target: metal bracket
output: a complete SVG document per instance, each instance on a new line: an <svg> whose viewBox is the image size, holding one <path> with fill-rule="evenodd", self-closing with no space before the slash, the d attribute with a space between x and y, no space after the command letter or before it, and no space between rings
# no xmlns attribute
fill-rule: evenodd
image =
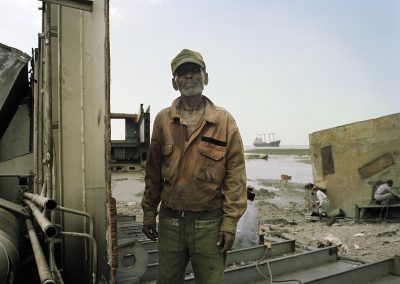
<svg viewBox="0 0 400 284"><path fill-rule="evenodd" d="M48 3L57 4L63 6L81 10L92 12L93 2L92 0L39 0L46 3Z"/></svg>

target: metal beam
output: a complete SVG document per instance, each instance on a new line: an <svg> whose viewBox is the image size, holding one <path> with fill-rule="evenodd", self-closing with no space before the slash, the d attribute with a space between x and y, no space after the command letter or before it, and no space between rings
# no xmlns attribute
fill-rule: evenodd
<svg viewBox="0 0 400 284"><path fill-rule="evenodd" d="M264 255L270 257L274 257L292 253L295 251L295 240L289 240L276 243L273 243L271 249L267 250L266 246L262 245L248 248L230 251L228 252L227 256L226 267L236 263L240 263L244 262L255 261L264 257ZM158 260L158 251L154 250L155 251L148 251L149 259L148 266L147 270L141 279L141 281L151 281L157 279L158 263L154 262ZM186 270L186 274L193 272L193 270L190 261Z"/></svg>
<svg viewBox="0 0 400 284"><path fill-rule="evenodd" d="M136 114L118 113L111 113L110 116L111 119L137 119L138 117L138 115Z"/></svg>
<svg viewBox="0 0 400 284"><path fill-rule="evenodd" d="M33 174L33 155L34 154L31 153L24 155L8 160L0 162L0 176L29 176Z"/></svg>
<svg viewBox="0 0 400 284"><path fill-rule="evenodd" d="M0 198L0 207L4 208L19 214L24 215L22 216L28 217L30 216L29 213L24 210L23 206L17 204L9 201L2 198Z"/></svg>
<svg viewBox="0 0 400 284"><path fill-rule="evenodd" d="M40 0L43 2L47 2L53 4L57 4L63 6L81 10L92 12L93 2L94 1L88 0Z"/></svg>
<svg viewBox="0 0 400 284"><path fill-rule="evenodd" d="M258 271L267 271L270 269L272 275L278 275L283 273L300 269L304 269L308 267L313 267L321 265L321 263L333 262L338 259L337 251L337 247L331 247L318 250L272 259L255 261L255 263L234 268L229 268L225 270L225 283L238 284L262 280L266 280ZM195 283L194 276L190 276L185 279L185 283Z"/></svg>
<svg viewBox="0 0 400 284"><path fill-rule="evenodd" d="M275 243L272 244L271 249L267 249L267 247L263 245L248 248L229 251L227 257L227 261L226 265L228 266L237 263L252 261L261 259L265 256L271 257L275 257L295 252L295 240L288 240Z"/></svg>
<svg viewBox="0 0 400 284"><path fill-rule="evenodd" d="M265 255L269 257L274 257L295 252L295 240L287 240L272 244L271 249L266 252L267 248L263 245L256 246L242 249L234 250L228 252L227 257L226 266L229 266L235 263L238 263L252 261L260 259ZM148 251L149 255L149 264L153 264L158 262L158 250L152 250Z"/></svg>
<svg viewBox="0 0 400 284"><path fill-rule="evenodd" d="M391 269L393 265L393 258L387 259L378 261L371 263L365 264L355 268L352 264L351 269L337 273L327 275L311 280L302 283L325 284L333 284L340 283L344 284L346 283L353 284L360 283L365 283L371 280L378 279L391 273ZM400 276L398 280L400 282Z"/></svg>

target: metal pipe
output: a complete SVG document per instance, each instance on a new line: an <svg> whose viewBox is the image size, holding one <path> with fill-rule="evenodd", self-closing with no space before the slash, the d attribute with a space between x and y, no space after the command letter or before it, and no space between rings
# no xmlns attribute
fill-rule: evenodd
<svg viewBox="0 0 400 284"><path fill-rule="evenodd" d="M45 60L44 71L44 90L43 94L44 120L44 135L43 152L44 156L43 159L43 163L46 165L45 170L45 183L47 183L47 192L46 196L51 198L52 180L53 149L52 120L52 90L51 71L52 67L51 54L51 4L46 2L45 7L45 45L44 47L45 51L45 55L44 62Z"/></svg>
<svg viewBox="0 0 400 284"><path fill-rule="evenodd" d="M84 217L88 218L89 226L89 232L90 236L94 237L94 219L92 215L90 213L73 209L60 206L57 206L56 209L61 211L78 215L84 216ZM89 263L91 263L95 260L91 259L92 257L93 252L92 250L92 246L90 246L89 249Z"/></svg>
<svg viewBox="0 0 400 284"><path fill-rule="evenodd" d="M40 196L45 197L47 194L47 184L45 181L42 186L42 187L41 191Z"/></svg>
<svg viewBox="0 0 400 284"><path fill-rule="evenodd" d="M42 215L38 207L31 201L27 199L23 199L23 202L29 206L40 227L47 237L51 238L55 236L57 232L56 228L46 217Z"/></svg>
<svg viewBox="0 0 400 284"><path fill-rule="evenodd" d="M54 247L55 240L54 239L50 239L48 243L48 250L49 254L48 256L50 268L52 272L56 274L59 284L64 284L64 282L60 271L55 260L55 256ZM52 172L53 184L56 184L56 163L53 163ZM50 215L50 221L54 224L56 223L56 219L55 212L51 210ZM54 200L56 197L56 192L55 194L56 189L54 186L52 190L51 196ZM56 153L55 149L53 149L54 157L54 161L57 161L56 157Z"/></svg>
<svg viewBox="0 0 400 284"><path fill-rule="evenodd" d="M56 274L59 282L59 284L64 284L64 282L60 271L55 260L55 256L54 247L55 240L51 238L48 244L49 258L49 263L51 271ZM52 172L53 184L56 184L56 167L57 163L53 163ZM51 210L50 215L50 221L54 224L56 223L56 219L55 212ZM51 196L54 200L56 197L56 190L55 186L53 186ZM56 151L57 150L53 149L54 157L54 161L57 161L56 156ZM56 204L55 208L58 205Z"/></svg>
<svg viewBox="0 0 400 284"><path fill-rule="evenodd" d="M34 192L38 192L40 184L42 186L40 195L45 194L46 190L46 184L44 179L43 166L43 161L42 163L43 155L43 101L44 85L45 81L44 76L44 65L45 61L44 44L45 41L44 36L44 24L45 10L44 3L42 3L42 7L38 8L42 11L42 19L41 23L42 29L42 33L39 33L38 39L39 39L38 47L37 52L37 60L35 61L34 80L35 85L34 100L34 112L35 110L34 128L35 136L36 140L34 140L34 152L35 164L34 162L35 170L34 174L35 176L35 181Z"/></svg>
<svg viewBox="0 0 400 284"><path fill-rule="evenodd" d="M27 192L25 192L23 193L24 197L25 197L34 202L35 204L40 206L45 209L50 211L55 209L57 206L57 202L54 200L40 195Z"/></svg>
<svg viewBox="0 0 400 284"><path fill-rule="evenodd" d="M92 253L93 251L92 260L92 276L93 284L96 284L97 264L97 244L96 239L92 236L88 234L84 233L71 232L67 232L61 231L60 234L65 236L78 237L86 238L86 239L90 240L90 241L92 245Z"/></svg>
<svg viewBox="0 0 400 284"><path fill-rule="evenodd" d="M94 218L91 214L87 212L81 211L75 209L67 208L59 205L54 209L66 212L83 216L87 217L89 222L89 234L92 236L94 236Z"/></svg>
<svg viewBox="0 0 400 284"><path fill-rule="evenodd" d="M45 256L41 247L35 231L32 224L31 220L28 218L26 220L26 224L29 236L31 242L34 255L41 283L44 284L49 284L56 283L51 273Z"/></svg>
<svg viewBox="0 0 400 284"><path fill-rule="evenodd" d="M31 81L33 101L33 112L32 116L33 124L33 139L32 137L33 143L33 164L34 170L33 174L34 176L33 191L36 192L38 191L38 159L37 155L38 143L38 93L37 73L38 74L36 61L38 56L36 52L32 48L32 58L31 65L34 72L31 77L32 81Z"/></svg>
<svg viewBox="0 0 400 284"><path fill-rule="evenodd" d="M54 251L54 247L55 239L50 239L49 242L49 255L50 267L51 271L56 274L57 278L57 280L59 283L60 284L64 284L64 281L60 272L59 268L58 268L55 260Z"/></svg>

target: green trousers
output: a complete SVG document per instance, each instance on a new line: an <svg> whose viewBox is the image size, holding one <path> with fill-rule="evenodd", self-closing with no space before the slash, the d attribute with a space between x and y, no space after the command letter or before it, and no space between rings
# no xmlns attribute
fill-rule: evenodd
<svg viewBox="0 0 400 284"><path fill-rule="evenodd" d="M177 216L171 217L170 211L160 208L159 225L158 254L159 258L158 275L157 284L175 284L184 283L186 267L190 259L192 266L195 278L197 284L215 284L224 283L224 269L226 261L226 254L220 254L221 247L217 247L218 236L222 219L222 211L218 210L213 212L208 212L200 214L196 214L189 213L184 216Z"/></svg>

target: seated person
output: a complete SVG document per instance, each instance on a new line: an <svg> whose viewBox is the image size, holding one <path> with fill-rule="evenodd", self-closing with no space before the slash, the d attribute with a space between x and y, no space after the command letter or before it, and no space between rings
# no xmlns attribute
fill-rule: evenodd
<svg viewBox="0 0 400 284"><path fill-rule="evenodd" d="M376 190L374 194L374 199L379 202L381 203L379 204L385 205L389 204L396 197L398 198L398 202L400 202L400 195L394 191L392 190L393 181L390 179L383 184L379 186Z"/></svg>
<svg viewBox="0 0 400 284"><path fill-rule="evenodd" d="M255 200L255 190L253 186L249 185L247 188L247 208L244 214L240 218L237 226L237 230L236 237L234 242L233 249L238 249L256 246L259 244L259 221L257 207L256 209L254 198Z"/></svg>

